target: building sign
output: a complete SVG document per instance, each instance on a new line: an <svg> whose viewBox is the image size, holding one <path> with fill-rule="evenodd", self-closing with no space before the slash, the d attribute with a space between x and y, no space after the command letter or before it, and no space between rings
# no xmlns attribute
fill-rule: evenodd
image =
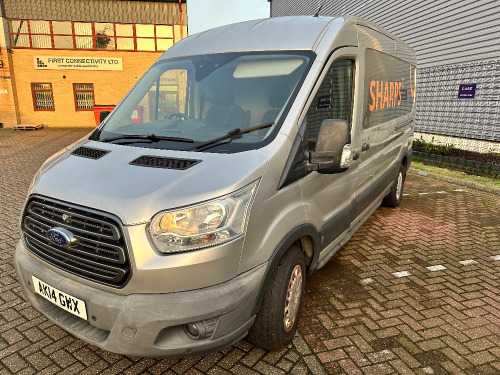
<svg viewBox="0 0 500 375"><path fill-rule="evenodd" d="M458 98L465 99L472 99L475 97L476 85L477 84L460 84L459 87Z"/></svg>
<svg viewBox="0 0 500 375"><path fill-rule="evenodd" d="M110 58L88 57L64 57L42 56L33 56L35 69L44 70L108 70L112 71L123 70L123 65L122 58Z"/></svg>

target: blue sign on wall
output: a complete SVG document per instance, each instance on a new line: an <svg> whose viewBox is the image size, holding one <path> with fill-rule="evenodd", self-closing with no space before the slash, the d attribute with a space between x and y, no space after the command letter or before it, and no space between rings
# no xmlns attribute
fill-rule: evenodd
<svg viewBox="0 0 500 375"><path fill-rule="evenodd" d="M458 98L465 99L472 99L475 97L476 85L477 84L460 84L459 87Z"/></svg>

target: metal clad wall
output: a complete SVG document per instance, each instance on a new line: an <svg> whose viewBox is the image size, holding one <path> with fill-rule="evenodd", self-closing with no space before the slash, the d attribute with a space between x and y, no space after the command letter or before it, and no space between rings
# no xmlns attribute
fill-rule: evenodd
<svg viewBox="0 0 500 375"><path fill-rule="evenodd" d="M500 4L499 0L323 0L323 6L320 15L350 15L365 18L383 27L406 42L416 50L419 70L418 83L417 120L416 131L494 141L500 141ZM279 16L305 14L313 14L317 9L317 1L307 2L300 0L271 0L271 16ZM474 99L458 99L458 89L460 84L477 83L476 95Z"/></svg>
<svg viewBox="0 0 500 375"><path fill-rule="evenodd" d="M317 9L316 1L306 1L296 0L294 1L271 1L271 17L276 16L302 15L314 14Z"/></svg>
<svg viewBox="0 0 500 375"><path fill-rule="evenodd" d="M439 134L467 138L487 140L500 142L500 61L491 60L484 62L478 62L449 66L441 66L420 70L419 75L417 109L417 130L421 132L434 133L439 129ZM458 86L463 83L477 83L475 99L458 99Z"/></svg>
<svg viewBox="0 0 500 375"><path fill-rule="evenodd" d="M150 2L134 1L108 0L4 0L6 13L6 18L61 20L109 22L138 23L176 24L180 23L179 3ZM182 4L183 10L183 24L187 25L186 10L186 3Z"/></svg>
<svg viewBox="0 0 500 375"><path fill-rule="evenodd" d="M387 1L363 0L324 0L320 15L343 15L347 14L367 19L385 28L412 46L418 54L420 69L445 64L464 63L485 59L500 58L500 46L498 42L500 38L500 1L496 0L391 0ZM271 16L279 16L296 14L313 14L318 7L314 3L306 5L302 0L271 0Z"/></svg>

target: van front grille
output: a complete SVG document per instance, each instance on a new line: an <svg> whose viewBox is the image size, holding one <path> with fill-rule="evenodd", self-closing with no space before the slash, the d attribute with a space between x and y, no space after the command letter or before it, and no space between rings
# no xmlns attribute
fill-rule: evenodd
<svg viewBox="0 0 500 375"><path fill-rule="evenodd" d="M58 268L73 274L99 283L118 288L124 286L130 277L130 263L121 225L118 219L109 214L79 206L40 196L35 196L28 202L23 216L22 227L25 242L28 250L36 256ZM75 244L71 246L60 246L49 240L47 236L48 231L56 227L63 228L71 232L76 240Z"/></svg>

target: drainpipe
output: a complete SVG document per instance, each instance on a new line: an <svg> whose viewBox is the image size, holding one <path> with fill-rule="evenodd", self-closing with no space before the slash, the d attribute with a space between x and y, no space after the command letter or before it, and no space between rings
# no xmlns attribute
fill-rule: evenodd
<svg viewBox="0 0 500 375"><path fill-rule="evenodd" d="M0 23L3 23L3 27L6 45L4 47L6 52L5 55L7 59L9 66L10 84L10 89L12 93L14 108L15 117L17 125L21 125L21 119L19 107L18 97L16 85L14 65L12 56L13 52L10 48L10 35L8 31L9 30L7 22L4 0L0 0Z"/></svg>
<svg viewBox="0 0 500 375"><path fill-rule="evenodd" d="M181 39L183 39L183 21L182 4L182 0L179 0L179 4L180 20L181 35Z"/></svg>

